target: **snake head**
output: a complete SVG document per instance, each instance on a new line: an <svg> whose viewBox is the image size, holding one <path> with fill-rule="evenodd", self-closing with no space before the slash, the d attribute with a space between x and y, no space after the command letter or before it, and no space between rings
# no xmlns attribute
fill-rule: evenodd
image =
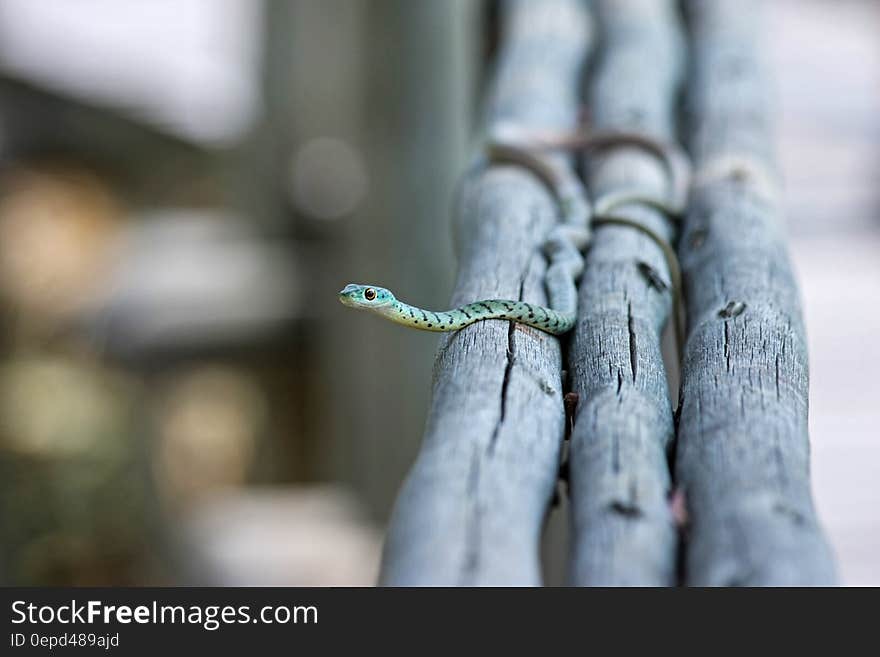
<svg viewBox="0 0 880 657"><path fill-rule="evenodd" d="M395 301L394 295L388 290L384 288L372 285L349 284L338 293L338 298L342 304L350 307L375 310L379 310L391 304Z"/></svg>

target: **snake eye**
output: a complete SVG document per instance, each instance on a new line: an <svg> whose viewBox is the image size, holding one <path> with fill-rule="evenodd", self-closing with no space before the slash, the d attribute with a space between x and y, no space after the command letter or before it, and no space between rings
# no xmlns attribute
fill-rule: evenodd
<svg viewBox="0 0 880 657"><path fill-rule="evenodd" d="M376 290L372 288L368 288L364 290L364 298L368 301L374 301L377 296Z"/></svg>

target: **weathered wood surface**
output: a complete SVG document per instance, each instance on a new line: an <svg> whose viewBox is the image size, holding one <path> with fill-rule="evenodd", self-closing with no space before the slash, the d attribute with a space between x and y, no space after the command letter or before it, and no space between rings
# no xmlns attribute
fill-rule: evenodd
<svg viewBox="0 0 880 657"><path fill-rule="evenodd" d="M433 399L421 451L398 497L387 534L380 583L387 585L540 585L539 541L544 519L555 490L564 431L560 345L558 339L518 324L489 320L441 337L435 368ZM517 167L495 166L484 172L475 169L463 183L456 231L459 272L451 304L455 305L483 298L511 298L546 304L541 243L557 217L557 204L547 189L530 173ZM538 128L572 129L577 122L579 81L590 40L590 21L584 4L576 0L551 0L539 3L523 0L505 3L501 53L485 124L510 121Z"/></svg>
<svg viewBox="0 0 880 657"><path fill-rule="evenodd" d="M579 585L670 585L676 582L677 533L668 501L671 486L667 450L674 438L673 418L661 348L661 332L671 310L671 288L653 281L670 282L670 272L659 247L648 237L631 227L609 225L596 227L580 289L579 317L569 355L573 388L580 400L570 440L569 463L572 522L571 583ZM680 22L675 2L651 0L605 0L597 6L602 39L588 110L594 127L637 130L663 139L674 139L676 102L684 54ZM630 148L614 148L595 161L589 173L590 190L595 194L634 188L655 190L661 198L669 183L662 163L648 152ZM676 228L666 216L642 203L631 203L616 213L639 222L671 242Z"/></svg>
<svg viewBox="0 0 880 657"><path fill-rule="evenodd" d="M767 82L758 44L759 6L739 0L689 1L693 67L690 74L687 131L696 166L696 183L679 249L685 284L689 324L684 358L675 475L685 492L691 524L685 554L685 581L693 585L798 585L835 583L836 577L830 550L817 523L810 492L807 414L808 370L805 336L797 290L781 233L779 207L772 198L775 185Z"/></svg>

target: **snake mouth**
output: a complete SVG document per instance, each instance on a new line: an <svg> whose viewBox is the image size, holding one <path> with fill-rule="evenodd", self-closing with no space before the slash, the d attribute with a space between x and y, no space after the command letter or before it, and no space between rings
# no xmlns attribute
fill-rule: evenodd
<svg viewBox="0 0 880 657"><path fill-rule="evenodd" d="M358 307L358 304L353 295L360 290L360 286L353 284L348 284L343 289L338 292L338 300L344 305L350 307Z"/></svg>

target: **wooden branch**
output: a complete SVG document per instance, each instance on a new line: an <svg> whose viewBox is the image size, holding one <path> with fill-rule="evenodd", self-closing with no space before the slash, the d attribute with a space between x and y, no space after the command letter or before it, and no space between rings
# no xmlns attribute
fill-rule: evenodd
<svg viewBox="0 0 880 657"><path fill-rule="evenodd" d="M807 415L808 391L807 351L797 288L781 235L779 207L772 198L775 185L767 83L755 35L759 32L758 5L740 0L689 1L694 66L690 77L688 134L696 166L696 185L679 248L688 304L689 332L683 363L681 403L675 473L685 492L692 524L686 550L686 582L695 585L797 585L834 583L836 579L830 550L817 523L810 492Z"/></svg>
<svg viewBox="0 0 880 657"><path fill-rule="evenodd" d="M570 441L569 465L573 531L569 579L576 585L669 585L675 583L677 534L669 508L670 477L666 451L674 436L672 412L661 348L661 333L671 309L670 273L658 244L630 226L597 226L580 287L579 318L569 356L573 374L572 385L580 400ZM592 89L590 114L594 128L636 130L661 138L674 139L675 109L683 52L678 15L673 0L611 0L598 3L603 46ZM590 170L589 179L592 195L623 189L655 189L662 198L669 183L661 161L643 150L622 147L609 150ZM669 240L674 239L674 227L665 215L643 204L631 203L618 212Z"/></svg>
<svg viewBox="0 0 880 657"><path fill-rule="evenodd" d="M386 539L380 582L387 585L540 585L539 540L545 516L556 486L564 428L559 340L539 331L504 321L481 322L441 338L435 366L433 398L422 448L397 500ZM464 182L456 230L459 270L452 305L484 298L511 298L546 304L541 243L558 216L557 203L548 190L527 170L497 165L485 171L474 169ZM573 129L577 119L579 80L590 36L590 21L584 6L578 0L518 1L505 3L505 27L492 98L488 108L487 127L504 120L539 128Z"/></svg>

